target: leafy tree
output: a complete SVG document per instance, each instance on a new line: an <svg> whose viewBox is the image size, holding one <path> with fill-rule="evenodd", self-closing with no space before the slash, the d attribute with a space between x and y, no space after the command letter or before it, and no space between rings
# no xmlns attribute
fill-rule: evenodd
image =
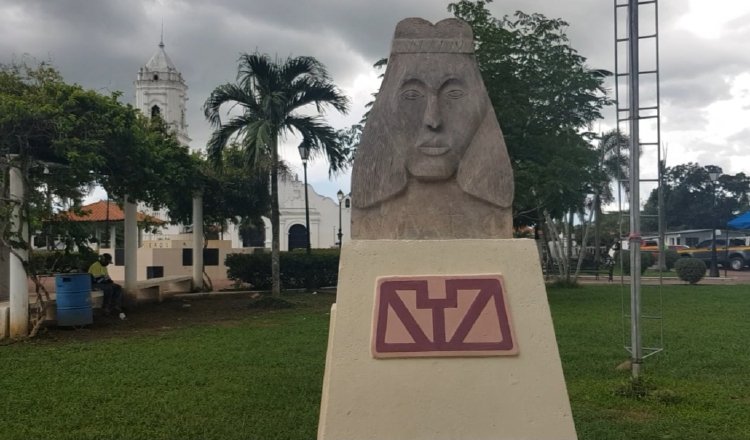
<svg viewBox="0 0 750 440"><path fill-rule="evenodd" d="M738 213L750 210L750 178L742 172L735 175L721 174L716 183L711 180L709 173L714 172L722 173L722 169L714 165L701 166L696 163L689 163L667 168L664 174L664 212L667 230L714 228L723 225ZM643 214L657 214L658 193L653 189L644 207ZM644 217L642 224L644 231L656 231L658 227L655 218Z"/></svg>
<svg viewBox="0 0 750 440"><path fill-rule="evenodd" d="M602 205L614 201L614 195L611 184L618 179L626 179L629 174L628 159L629 139L616 130L612 130L603 134L599 139L596 148L598 159L598 175L593 185L594 193L592 208L595 216L595 236L594 240L595 250L595 264L597 268L601 260L600 249L602 244L601 233L603 218Z"/></svg>
<svg viewBox="0 0 750 440"><path fill-rule="evenodd" d="M272 263L273 295L280 296L278 174L279 166L278 142L281 136L293 133L300 135L311 152L311 157L322 154L326 156L332 173L342 170L347 164L346 150L342 145L336 132L318 116L306 116L299 111L314 106L319 115L328 105L344 114L348 109L348 100L331 81L324 66L313 57L295 57L284 60L273 60L266 54L244 54L240 57L237 82L221 85L214 89L204 105L205 115L215 129L207 147L210 158L218 164L222 159L222 152L233 138L241 145L248 166L262 169L263 165L270 167L271 183ZM225 103L240 109L239 114L231 115L226 123L221 123L220 110Z"/></svg>
<svg viewBox="0 0 750 440"><path fill-rule="evenodd" d="M611 102L606 96L603 83L609 72L586 67L586 59L570 46L565 30L567 23L560 19L549 19L542 15L519 12L499 19L492 17L486 5L490 2L462 0L448 5L449 12L473 26L476 57L487 89L502 128L514 170L515 182L515 223L519 225L538 224L543 217L541 212L546 209L553 218L561 218L565 212L581 207L585 194L592 192L591 184L597 165L598 156L590 145L591 134L585 131L592 121L601 118L600 110Z"/></svg>
<svg viewBox="0 0 750 440"><path fill-rule="evenodd" d="M200 155L192 156L195 162L203 199L204 221L203 229L210 224L222 229L227 222L235 224L253 224L258 222L262 216L269 216L270 200L268 174L247 169L243 152L237 144L232 144L223 150L221 167L217 167ZM192 196L183 192L174 195L173 199L169 204L169 212L171 220L183 223L190 223L192 218Z"/></svg>
<svg viewBox="0 0 750 440"><path fill-rule="evenodd" d="M91 100L101 98L92 92L87 92L79 87L65 84L57 71L43 63L36 67L23 64L0 67L0 154L5 166L9 165L9 155L13 155L14 163L23 169L25 175L45 184L49 191L66 198L80 198L87 184L91 182L90 165L95 158L91 151L96 141L96 127L92 119L81 120L75 112L76 107L82 110L91 106ZM66 165L66 174L43 172L46 163Z"/></svg>
<svg viewBox="0 0 750 440"><path fill-rule="evenodd" d="M612 211L610 212L603 212L599 224L599 234L600 246L610 248L614 243L620 240L621 231L620 233L621 222L625 222L625 227L627 227L627 212Z"/></svg>
<svg viewBox="0 0 750 440"><path fill-rule="evenodd" d="M611 72L587 68L585 59L572 48L565 33L567 23L559 19L548 19L542 15L517 12L512 17L494 18L486 7L490 1L474 1L462 0L448 5L448 10L471 25L475 40L475 55L486 87L502 128L513 168L515 181L514 224L518 226L544 224L546 219L559 219L583 206L587 194L593 193L595 187L601 188L601 157L591 145L592 134L585 131L592 121L601 118L601 109L611 103L605 93L604 80ZM357 145L364 120L341 135L353 146ZM381 59L375 67L386 64Z"/></svg>
<svg viewBox="0 0 750 440"><path fill-rule="evenodd" d="M31 230L40 230L42 223L52 219L56 200L70 200L75 208L93 185L101 185L110 193L121 197L127 194L133 199L144 201L158 207L169 201L169 192L175 187L190 189L192 170L188 153L160 121L147 119L131 106L118 103L119 92L106 96L65 82L54 68L44 63L33 65L26 63L0 67L0 159L4 176L8 165L18 166L22 171L26 193L23 221L31 224ZM4 198L0 224L6 225L1 238L18 246L27 246L13 231L7 231L8 215L13 206ZM3 179L3 196L7 196L7 180Z"/></svg>
<svg viewBox="0 0 750 440"><path fill-rule="evenodd" d="M591 145L592 134L585 131L592 121L601 118L601 109L612 102L605 94L604 79L611 72L587 68L585 59L572 48L565 33L567 23L560 19L548 19L542 15L516 12L513 17L494 18L485 6L492 1L474 1L462 0L448 5L448 10L471 25L475 40L475 55L489 95L502 128L514 171L515 184L514 221L516 226L543 224L545 211L553 218L563 218L566 213L580 209L587 194L594 192L594 187L601 187L602 166L600 156ZM339 132L343 142L355 151L367 116L366 112L361 122ZM380 68L387 64L387 59L380 59L373 67Z"/></svg>

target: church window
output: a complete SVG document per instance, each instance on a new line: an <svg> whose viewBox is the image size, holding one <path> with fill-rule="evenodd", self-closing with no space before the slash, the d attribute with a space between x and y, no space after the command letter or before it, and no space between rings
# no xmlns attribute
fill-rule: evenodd
<svg viewBox="0 0 750 440"><path fill-rule="evenodd" d="M151 118L160 117L160 109L158 105L154 105L151 109Z"/></svg>
<svg viewBox="0 0 750 440"><path fill-rule="evenodd" d="M159 79L159 78L158 74L154 74L153 76L153 80L156 81L160 80Z"/></svg>
<svg viewBox="0 0 750 440"><path fill-rule="evenodd" d="M350 208L350 199L348 198L346 199L345 200L345 208Z"/></svg>

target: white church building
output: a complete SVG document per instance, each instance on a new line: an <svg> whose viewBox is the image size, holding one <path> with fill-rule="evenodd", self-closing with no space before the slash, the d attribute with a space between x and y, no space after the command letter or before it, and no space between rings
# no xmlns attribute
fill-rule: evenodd
<svg viewBox="0 0 750 440"><path fill-rule="evenodd" d="M157 52L150 58L146 65L140 68L135 83L135 106L144 114L151 117L160 116L174 131L180 143L185 146L189 146L191 140L187 134L186 113L187 92L188 88L182 76L164 50L163 40L159 43Z"/></svg>
<svg viewBox="0 0 750 440"><path fill-rule="evenodd" d="M187 84L167 53L162 39L157 50L144 66L139 69L135 83L135 98L136 108L149 117L160 116L175 133L180 144L191 148L186 120ZM350 220L351 204L349 195L345 195L339 206L338 201L319 194L308 184L310 243L312 248L330 248L338 246L339 227L344 242L350 239ZM292 179L279 181L280 227L280 246L283 251L306 247L305 184L296 177ZM166 243L190 242L189 236L193 228L180 225L168 225L155 233L143 234L144 246L155 248L172 247ZM236 226L230 224L222 238L231 242L231 248L263 247L271 249L271 220L264 217L265 235L251 242L242 240ZM169 222L167 211L155 211L146 206L138 206L140 211Z"/></svg>

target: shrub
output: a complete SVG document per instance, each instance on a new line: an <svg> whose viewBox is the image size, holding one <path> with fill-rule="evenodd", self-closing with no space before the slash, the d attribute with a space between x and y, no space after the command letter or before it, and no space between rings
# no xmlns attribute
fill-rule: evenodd
<svg viewBox="0 0 750 440"><path fill-rule="evenodd" d="M616 265L619 266L622 261L622 267L624 275L630 275L630 252L627 250L623 250L618 253ZM650 252L646 252L642 251L641 254L641 275L650 267L654 264L654 260L653 256Z"/></svg>
<svg viewBox="0 0 750 440"><path fill-rule="evenodd" d="M677 251L669 249L664 252L664 259L665 265L660 269L667 271L671 270L674 266L675 262L681 258ZM658 266L658 261L659 255L658 251L652 251L651 254L652 255L654 264Z"/></svg>
<svg viewBox="0 0 750 440"><path fill-rule="evenodd" d="M674 268L676 262L680 260L681 258L680 254L677 253L677 251L670 249L665 252L665 258L666 270L670 270Z"/></svg>
<svg viewBox="0 0 750 440"><path fill-rule="evenodd" d="M593 254L586 253L583 257L583 260L581 264L581 270L593 270L597 268L596 262ZM604 266L603 260L603 256L600 256L599 267L600 271ZM577 264L576 260L572 262L573 266L571 267L575 268Z"/></svg>
<svg viewBox="0 0 750 440"><path fill-rule="evenodd" d="M684 281L694 284L698 283L705 275L707 269L706 265L702 260L694 258L684 257L686 258L680 258L675 264L675 270L679 278Z"/></svg>
<svg viewBox="0 0 750 440"><path fill-rule="evenodd" d="M64 273L86 271L91 264L97 260L98 254L90 249L85 248L81 248L79 252L73 253L66 253L59 251L35 250L31 253L30 264L30 273L43 274Z"/></svg>
<svg viewBox="0 0 750 440"><path fill-rule="evenodd" d="M271 285L271 257L270 253L254 253L252 254L228 254L225 260L225 264L227 268L227 277L232 280L249 283L256 289L270 289Z"/></svg>
<svg viewBox="0 0 750 440"><path fill-rule="evenodd" d="M282 288L304 288L313 289L322 287L335 286L338 280L339 249L316 249L309 255L303 251L282 252L280 256L281 280ZM264 252L251 254L229 254L226 258L227 274L230 279L250 283L255 289L264 290L270 289L272 285L271 264L271 253Z"/></svg>
<svg viewBox="0 0 750 440"><path fill-rule="evenodd" d="M654 258L652 253L648 252L641 252L641 273L644 273L646 269L647 269L655 264Z"/></svg>

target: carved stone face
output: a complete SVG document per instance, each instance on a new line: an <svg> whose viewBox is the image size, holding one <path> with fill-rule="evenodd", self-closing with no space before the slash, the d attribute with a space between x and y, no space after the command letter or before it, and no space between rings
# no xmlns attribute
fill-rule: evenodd
<svg viewBox="0 0 750 440"><path fill-rule="evenodd" d="M422 181L432 181L445 180L454 176L464 154L486 114L486 94L478 71L472 58L461 54L412 54L413 59L405 66L395 98L396 117L399 122L399 138L405 141L406 155L406 167L410 175Z"/></svg>
<svg viewBox="0 0 750 440"><path fill-rule="evenodd" d="M407 18L397 25L382 85L364 128L352 171L352 239L412 239L511 238L512 231L513 172L500 126L483 83L474 55L474 43L470 25L458 19L447 19L434 24L419 18Z"/></svg>

